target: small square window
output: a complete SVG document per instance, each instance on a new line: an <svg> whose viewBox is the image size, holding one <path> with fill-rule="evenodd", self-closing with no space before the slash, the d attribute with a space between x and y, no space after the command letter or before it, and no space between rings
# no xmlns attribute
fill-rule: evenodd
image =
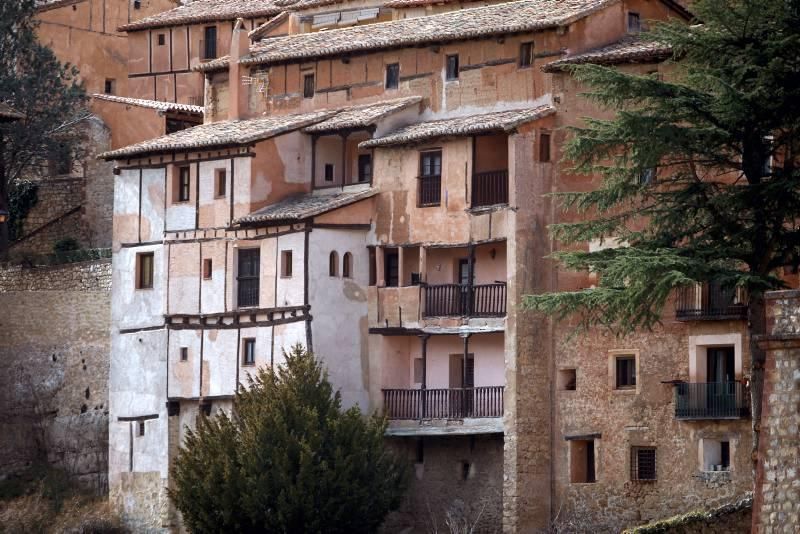
<svg viewBox="0 0 800 534"><path fill-rule="evenodd" d="M702 471L729 471L731 466L731 445L729 440L725 440L707 439L705 438L700 440L702 467Z"/></svg>
<svg viewBox="0 0 800 534"><path fill-rule="evenodd" d="M656 180L656 169L651 167L652 168L647 168L640 172L638 176L638 181L639 185L646 186L652 185Z"/></svg>
<svg viewBox="0 0 800 534"><path fill-rule="evenodd" d="M213 272L213 264L211 258L207 258L203 260L203 279L211 279Z"/></svg>
<svg viewBox="0 0 800 534"><path fill-rule="evenodd" d="M141 8L141 0L134 0L133 3L133 8L137 10Z"/></svg>
<svg viewBox="0 0 800 534"><path fill-rule="evenodd" d="M201 415L208 417L211 415L212 403L209 401L207 401L200 404L200 411Z"/></svg>
<svg viewBox="0 0 800 534"><path fill-rule="evenodd" d="M615 389L635 389L636 385L636 359L634 355L615 356Z"/></svg>
<svg viewBox="0 0 800 534"><path fill-rule="evenodd" d="M560 369L558 373L557 385L559 390L568 391L576 391L576 369Z"/></svg>
<svg viewBox="0 0 800 534"><path fill-rule="evenodd" d="M154 266L154 252L147 252L145 253L138 253L136 256L136 289L149 289L153 288Z"/></svg>
<svg viewBox="0 0 800 534"><path fill-rule="evenodd" d="M534 42L525 42L520 45L520 49L519 66L523 68L529 67L533 65Z"/></svg>
<svg viewBox="0 0 800 534"><path fill-rule="evenodd" d="M137 434L140 438L141 437L145 435L145 421L138 421L138 423L137 428L138 426Z"/></svg>
<svg viewBox="0 0 800 534"><path fill-rule="evenodd" d="M551 162L551 153L550 149L551 143L551 137L550 133L545 132L541 132L539 138L539 162Z"/></svg>
<svg viewBox="0 0 800 534"><path fill-rule="evenodd" d="M247 338L243 340L243 365L255 365L255 346L256 340L253 338Z"/></svg>
<svg viewBox="0 0 800 534"><path fill-rule="evenodd" d="M656 480L657 471L656 460L656 448L652 447L631 447L631 481L652 481Z"/></svg>
<svg viewBox="0 0 800 534"><path fill-rule="evenodd" d="M178 168L176 180L174 197L176 202L188 202L190 199L190 167L186 166Z"/></svg>
<svg viewBox="0 0 800 534"><path fill-rule="evenodd" d="M333 182L334 180L334 176L335 166L332 164L326 163L324 167L324 180L327 182Z"/></svg>
<svg viewBox="0 0 800 534"><path fill-rule="evenodd" d="M315 93L315 85L314 74L306 74L303 78L303 98L312 98Z"/></svg>
<svg viewBox="0 0 800 534"><path fill-rule="evenodd" d="M181 347L180 350L180 361L188 361L188 347Z"/></svg>
<svg viewBox="0 0 800 534"><path fill-rule="evenodd" d="M215 186L216 190L215 195L217 198L226 196L227 174L225 169L215 169Z"/></svg>
<svg viewBox="0 0 800 534"><path fill-rule="evenodd" d="M639 33L641 30L641 25L640 14L633 12L628 12L628 33Z"/></svg>
<svg viewBox="0 0 800 534"><path fill-rule="evenodd" d="M166 38L165 34L161 33L159 33L157 38L158 40L158 46L164 46L166 43Z"/></svg>
<svg viewBox="0 0 800 534"><path fill-rule="evenodd" d="M292 250L285 250L281 252L281 276L284 278L290 278L292 275Z"/></svg>
<svg viewBox="0 0 800 534"><path fill-rule="evenodd" d="M114 79L106 79L105 82L104 86L104 90L105 94L107 94L111 95L115 94L115 88L116 84Z"/></svg>
<svg viewBox="0 0 800 534"><path fill-rule="evenodd" d="M459 57L456 53L456 55L450 55L446 56L446 80L451 81L459 79Z"/></svg>
<svg viewBox="0 0 800 534"><path fill-rule="evenodd" d="M385 89L396 89L399 87L399 83L400 67L399 63L394 63L386 65Z"/></svg>

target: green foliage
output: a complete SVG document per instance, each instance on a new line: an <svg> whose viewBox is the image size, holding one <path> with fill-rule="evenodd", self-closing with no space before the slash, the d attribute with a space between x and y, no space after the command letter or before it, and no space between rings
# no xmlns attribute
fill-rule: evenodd
<svg viewBox="0 0 800 534"><path fill-rule="evenodd" d="M22 235L24 221L30 211L36 204L38 200L38 186L34 183L28 180L17 180L11 184L9 198L9 220L10 240L13 241Z"/></svg>
<svg viewBox="0 0 800 534"><path fill-rule="evenodd" d="M59 240L54 244L53 249L54 254L78 250L80 246L77 240L71 237L67 237Z"/></svg>
<svg viewBox="0 0 800 534"><path fill-rule="evenodd" d="M575 314L583 328L601 323L622 333L656 324L673 289L696 282L716 281L727 287L745 287L756 301L765 290L782 287L775 269L800 263L800 175L796 166L800 135L800 4L783 0L698 0L692 6L702 24L688 26L680 22L656 24L651 34L642 36L672 46L675 61L667 80L653 75L638 75L592 64L571 67L571 73L588 87L587 97L617 113L611 120L586 119L584 126L574 128L563 159L572 163L577 172L602 177L602 185L593 191L556 194L571 219L551 226L552 235L565 246L553 256L571 270L596 272L600 279L596 289L528 296L526 306L561 318ZM574 245L613 237L627 246L594 252L578 251ZM657 171L657 184L648 184L640 177L651 168ZM770 155L773 159L772 169L763 170Z"/></svg>
<svg viewBox="0 0 800 534"><path fill-rule="evenodd" d="M169 493L191 532L255 532L364 533L376 531L387 513L399 505L406 487L406 469L404 464L384 448L385 421L374 417L364 417L356 407L342 412L340 396L332 387L324 370L312 354L297 345L285 357L287 362L276 370L262 369L251 380L248 388L237 393L232 416L222 413L200 419L196 430L189 430L170 472L176 487Z"/></svg>

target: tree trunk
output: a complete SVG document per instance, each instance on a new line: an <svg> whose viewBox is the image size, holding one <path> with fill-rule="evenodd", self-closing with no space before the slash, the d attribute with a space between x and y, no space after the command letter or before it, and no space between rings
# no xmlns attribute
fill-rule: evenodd
<svg viewBox="0 0 800 534"><path fill-rule="evenodd" d="M750 295L748 315L749 344L751 356L751 379L750 383L753 443L752 457L754 470L758 460L757 454L759 443L761 411L764 380L764 365L766 354L758 345L757 337L766 334L766 312L763 292Z"/></svg>

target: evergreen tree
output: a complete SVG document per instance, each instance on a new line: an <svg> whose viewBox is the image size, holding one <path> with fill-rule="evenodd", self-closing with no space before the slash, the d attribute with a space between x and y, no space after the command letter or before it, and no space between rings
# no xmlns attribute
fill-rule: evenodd
<svg viewBox="0 0 800 534"><path fill-rule="evenodd" d="M594 239L617 238L627 246L593 252L564 249L554 255L567 269L597 272L600 281L594 289L528 296L528 307L562 318L575 315L581 327L602 325L623 333L656 325L673 290L700 282L716 282L727 288L742 287L750 293L749 326L751 335L765 332L763 293L783 286L778 270L800 264L800 174L796 165L800 139L800 3L796 0L699 0L692 5L697 19L691 27L678 22L659 24L645 38L672 46L674 72L665 79L652 75L641 76L596 65L574 66L570 72L589 88L588 97L617 114L610 120L587 119L582 127L574 128L563 158L582 173L602 175L602 184L597 190L559 195L564 207L586 218L580 221L553 225L550 231L557 240L568 246ZM752 341L754 429L759 417L763 354ZM657 175L656 183L641 179L653 169Z"/></svg>
<svg viewBox="0 0 800 534"><path fill-rule="evenodd" d="M375 532L388 512L399 506L406 487L405 465L384 447L385 421L374 417L366 419L356 407L342 412L339 392L334 392L326 373L311 353L296 345L285 357L287 362L276 370L261 369L246 388L237 393L232 414L218 413L213 417L201 418L196 430L189 430L171 470L174 487L170 495L191 532L255 532L362 533Z"/></svg>
<svg viewBox="0 0 800 534"><path fill-rule="evenodd" d="M0 1L0 101L5 101L25 116L21 121L0 124L0 210L7 210L20 203L9 203L9 197L18 186L24 187L20 180L48 159L58 162L67 162L76 155L80 137L79 123L88 116L85 110L86 97L76 68L61 63L49 48L39 43L36 34L36 0ZM0 259L7 257L9 241L9 224L0 224Z"/></svg>

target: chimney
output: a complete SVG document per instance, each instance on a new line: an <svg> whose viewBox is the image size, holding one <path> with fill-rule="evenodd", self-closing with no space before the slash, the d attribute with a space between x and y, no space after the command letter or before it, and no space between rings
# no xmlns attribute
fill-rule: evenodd
<svg viewBox="0 0 800 534"><path fill-rule="evenodd" d="M247 71L239 64L239 59L249 53L249 47L250 41L248 36L248 32L245 28L243 19L239 18L236 22L232 35L229 57L229 120L235 120L242 119L248 115L249 105L249 92L246 86L242 84L242 74Z"/></svg>

